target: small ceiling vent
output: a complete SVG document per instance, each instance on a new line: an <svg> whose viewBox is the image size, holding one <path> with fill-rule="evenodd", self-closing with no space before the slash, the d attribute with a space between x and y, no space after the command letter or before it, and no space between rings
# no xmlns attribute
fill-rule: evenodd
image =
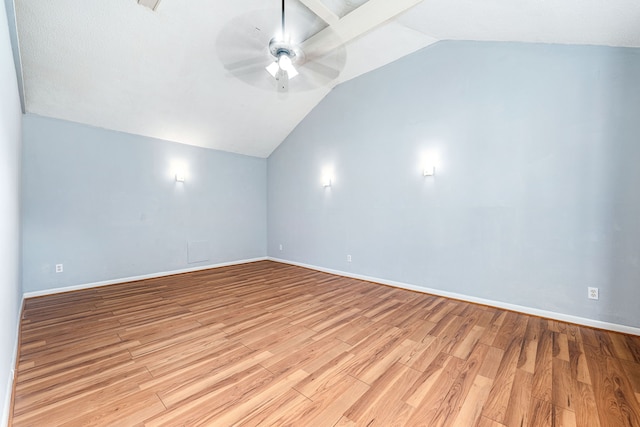
<svg viewBox="0 0 640 427"><path fill-rule="evenodd" d="M138 4L145 6L155 11L159 4L160 0L138 0Z"/></svg>

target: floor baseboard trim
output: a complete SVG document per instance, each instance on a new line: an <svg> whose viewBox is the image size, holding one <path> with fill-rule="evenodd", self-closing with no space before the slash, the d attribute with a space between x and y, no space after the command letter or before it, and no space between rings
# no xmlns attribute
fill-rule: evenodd
<svg viewBox="0 0 640 427"><path fill-rule="evenodd" d="M10 415L12 409L15 375L17 369L17 365L20 342L20 333L22 314L23 316L25 298L23 294L21 301L16 324L15 339L12 359L10 364L11 369L6 388L7 392L3 404L3 411L0 415L0 426L8 426Z"/></svg>
<svg viewBox="0 0 640 427"><path fill-rule="evenodd" d="M227 262L204 266L149 274L98 282L70 286L30 292L25 292L23 298L31 298L68 292L93 288L124 283L143 280L163 277L212 269L231 266L238 265L267 260L267 257L261 257L257 258L247 259L242 260Z"/></svg>
<svg viewBox="0 0 640 427"><path fill-rule="evenodd" d="M3 410L2 417L0 420L0 426L8 426L9 420L9 415L11 408L11 404L13 385L13 379L9 378L7 385L7 395L4 402L3 406Z"/></svg>
<svg viewBox="0 0 640 427"><path fill-rule="evenodd" d="M317 266L268 256L268 260L272 261L306 268L340 276L373 282L398 288L434 295L493 307L555 320L590 327L629 334L640 336L640 328L607 322L576 316L523 306L509 303L481 298L450 292L389 280L342 271Z"/></svg>

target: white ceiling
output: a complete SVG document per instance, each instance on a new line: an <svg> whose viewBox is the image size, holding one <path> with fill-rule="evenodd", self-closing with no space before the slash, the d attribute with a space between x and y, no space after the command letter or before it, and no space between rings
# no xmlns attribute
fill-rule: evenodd
<svg viewBox="0 0 640 427"><path fill-rule="evenodd" d="M288 94L279 93L271 87L265 70L259 83L229 69L229 61L245 58L253 53L268 60L267 42L278 27L280 0L241 0L223 1L201 0L162 0L154 12L133 0L15 0L27 112L165 140L262 157L267 157L335 85L391 62L437 41L446 39L512 41L640 47L640 0L426 0L333 53L344 68L337 79L297 91L293 80ZM306 8L295 7L298 0L289 0L291 12L289 22L298 17L304 30L314 32L326 25ZM331 12L341 17L359 7L365 0L321 0Z"/></svg>

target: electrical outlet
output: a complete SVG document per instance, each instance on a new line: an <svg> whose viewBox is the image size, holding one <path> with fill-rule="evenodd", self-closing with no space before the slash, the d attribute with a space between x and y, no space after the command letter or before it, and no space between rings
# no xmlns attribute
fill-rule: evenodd
<svg viewBox="0 0 640 427"><path fill-rule="evenodd" d="M347 255L347 262L352 262L352 257L351 255Z"/></svg>
<svg viewBox="0 0 640 427"><path fill-rule="evenodd" d="M589 299L598 300L599 298L599 289L595 287L588 287L588 297Z"/></svg>
<svg viewBox="0 0 640 427"><path fill-rule="evenodd" d="M56 264L55 267L55 272L58 273L62 273L63 271L63 264Z"/></svg>
<svg viewBox="0 0 640 427"><path fill-rule="evenodd" d="M283 251L283 246L281 243L279 246L279 250L282 251Z"/></svg>

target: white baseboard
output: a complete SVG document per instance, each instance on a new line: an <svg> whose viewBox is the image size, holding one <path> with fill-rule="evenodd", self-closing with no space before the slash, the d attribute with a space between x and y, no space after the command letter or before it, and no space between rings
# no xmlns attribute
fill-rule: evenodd
<svg viewBox="0 0 640 427"><path fill-rule="evenodd" d="M15 336L15 340L12 359L10 364L11 374L9 377L6 389L7 393L6 394L0 421L0 426L8 426L9 416L11 409L11 405L16 366L18 355L20 335L20 330L25 298L23 294L18 314Z"/></svg>
<svg viewBox="0 0 640 427"><path fill-rule="evenodd" d="M262 257L258 258L248 259L202 266L178 270L155 273L150 274L104 281L49 289L24 293L23 298L29 298L73 291L118 284L168 276L217 268L243 264L267 260L267 257Z"/></svg>
<svg viewBox="0 0 640 427"><path fill-rule="evenodd" d="M11 403L13 386L13 378L10 377L7 383L7 395L3 407L2 418L0 421L0 425L8 427L10 407Z"/></svg>
<svg viewBox="0 0 640 427"><path fill-rule="evenodd" d="M493 307L554 320L607 330L640 336L640 328L612 323L534 308L460 294L394 281L336 270L272 257L267 257L271 261L302 267L345 277L363 280L414 291Z"/></svg>

